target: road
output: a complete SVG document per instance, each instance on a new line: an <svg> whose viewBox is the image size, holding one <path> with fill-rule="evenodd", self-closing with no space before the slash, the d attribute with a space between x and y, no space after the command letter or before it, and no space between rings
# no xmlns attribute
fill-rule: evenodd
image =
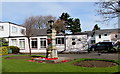
<svg viewBox="0 0 120 74"><path fill-rule="evenodd" d="M103 53L100 55L97 54L99 53L83 53L79 54L59 54L59 57L67 57L75 59L80 58L94 58L105 59L116 60L120 60L120 54L107 53Z"/></svg>
<svg viewBox="0 0 120 74"><path fill-rule="evenodd" d="M83 58L92 58L105 59L116 60L120 60L120 54L110 53L103 53L100 55L97 54L99 53L82 53L78 54L58 54L59 57L67 57L72 59ZM9 56L16 55L16 54L12 54L8 55L3 55L5 56ZM44 54L35 54L38 55L46 55ZM22 55L20 54L18 54L18 55ZM1 55L0 57L2 57ZM32 53L32 55L33 55L33 54Z"/></svg>

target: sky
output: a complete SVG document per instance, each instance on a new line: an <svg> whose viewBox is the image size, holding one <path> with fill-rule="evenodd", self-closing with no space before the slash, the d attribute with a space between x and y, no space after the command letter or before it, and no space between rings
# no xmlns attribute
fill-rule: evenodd
<svg viewBox="0 0 120 74"><path fill-rule="evenodd" d="M80 20L82 31L88 31L92 30L95 24L98 24L99 27L101 27L101 29L107 29L116 28L116 26L110 25L106 25L102 24L99 22L96 21L101 20L101 17L97 15L96 8L97 8L94 3L95 2L82 2L84 1L76 2L78 1L72 2L67 1L65 2L34 2L34 0L31 2L27 1L27 2L22 1L20 2L4 2L0 3L0 8L2 8L2 14L1 13L0 18L2 15L2 20L1 18L0 21L5 22L12 22L18 24L23 24L26 18L30 17L31 16L45 16L50 15L54 16L58 18L63 12L67 12L71 17L75 18L79 18Z"/></svg>

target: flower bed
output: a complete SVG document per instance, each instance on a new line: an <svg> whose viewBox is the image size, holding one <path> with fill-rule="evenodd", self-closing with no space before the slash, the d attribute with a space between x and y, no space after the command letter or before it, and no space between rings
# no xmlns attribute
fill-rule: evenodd
<svg viewBox="0 0 120 74"><path fill-rule="evenodd" d="M105 67L103 68L107 67L118 66L120 64L114 60L110 60L102 59L85 59L81 60L79 62L79 60L73 63L75 66L86 67Z"/></svg>
<svg viewBox="0 0 120 74"><path fill-rule="evenodd" d="M32 62L43 63L58 63L63 62L61 63L65 62L69 62L71 60L62 60L58 62L55 62L60 59L58 58L49 58L43 57L39 57L37 58L32 58L31 60L27 60L28 62Z"/></svg>

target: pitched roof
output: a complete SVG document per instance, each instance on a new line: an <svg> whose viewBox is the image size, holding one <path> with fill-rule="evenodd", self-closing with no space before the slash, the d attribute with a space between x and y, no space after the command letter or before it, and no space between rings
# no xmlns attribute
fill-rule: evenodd
<svg viewBox="0 0 120 74"><path fill-rule="evenodd" d="M120 33L120 28L116 29L105 29L93 31L84 31L89 35L93 35L93 33L98 34L110 33L115 32Z"/></svg>
<svg viewBox="0 0 120 74"><path fill-rule="evenodd" d="M93 33L98 34L110 33L115 32L119 32L120 34L120 29L105 29L101 30L92 31L78 32L74 34L76 35L84 35L88 34L89 35L93 35ZM47 29L34 29L35 32L34 32L33 36L46 36L47 34ZM59 35L65 35L63 34L56 34ZM65 34L68 35L72 35L70 34Z"/></svg>
<svg viewBox="0 0 120 74"><path fill-rule="evenodd" d="M47 29L34 29L35 32L34 32L33 36L40 36L47 35L47 31L46 33Z"/></svg>
<svg viewBox="0 0 120 74"><path fill-rule="evenodd" d="M95 33L97 34L110 33L115 32L119 32L120 34L120 29L104 29L102 30L96 30Z"/></svg>
<svg viewBox="0 0 120 74"><path fill-rule="evenodd" d="M85 33L87 33L89 35L93 35L94 31L85 31Z"/></svg>
<svg viewBox="0 0 120 74"><path fill-rule="evenodd" d="M23 25L15 24L17 23L7 22L1 22L0 20L0 23L8 23L19 26L24 27Z"/></svg>

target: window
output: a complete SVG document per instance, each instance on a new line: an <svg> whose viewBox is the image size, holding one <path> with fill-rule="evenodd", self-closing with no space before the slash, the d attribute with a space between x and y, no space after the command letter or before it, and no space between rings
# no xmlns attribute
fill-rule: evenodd
<svg viewBox="0 0 120 74"><path fill-rule="evenodd" d="M99 38L101 38L101 35L99 35Z"/></svg>
<svg viewBox="0 0 120 74"><path fill-rule="evenodd" d="M0 31L3 31L4 29L4 27L2 26L0 26Z"/></svg>
<svg viewBox="0 0 120 74"><path fill-rule="evenodd" d="M17 40L15 39L10 40L12 41L12 46L17 46Z"/></svg>
<svg viewBox="0 0 120 74"><path fill-rule="evenodd" d="M56 38L56 44L64 44L64 38L60 37L62 38Z"/></svg>
<svg viewBox="0 0 120 74"><path fill-rule="evenodd" d="M13 26L12 28L12 32L15 33L17 32L17 28Z"/></svg>
<svg viewBox="0 0 120 74"><path fill-rule="evenodd" d="M75 39L76 38L72 38L73 42Z"/></svg>
<svg viewBox="0 0 120 74"><path fill-rule="evenodd" d="M46 38L40 38L40 42L41 48L46 48Z"/></svg>
<svg viewBox="0 0 120 74"><path fill-rule="evenodd" d="M91 40L91 44L95 44L95 40Z"/></svg>
<svg viewBox="0 0 120 74"><path fill-rule="evenodd" d="M25 47L25 39L19 39L20 49L24 49Z"/></svg>
<svg viewBox="0 0 120 74"><path fill-rule="evenodd" d="M24 34L25 36L25 30L23 29L21 29L21 34Z"/></svg>
<svg viewBox="0 0 120 74"><path fill-rule="evenodd" d="M104 34L104 36L107 36L107 34Z"/></svg>
<svg viewBox="0 0 120 74"><path fill-rule="evenodd" d="M93 35L90 36L93 37Z"/></svg>
<svg viewBox="0 0 120 74"><path fill-rule="evenodd" d="M115 35L115 38L117 38L117 35Z"/></svg>
<svg viewBox="0 0 120 74"><path fill-rule="evenodd" d="M31 43L32 48L37 48L37 38L32 38Z"/></svg>

